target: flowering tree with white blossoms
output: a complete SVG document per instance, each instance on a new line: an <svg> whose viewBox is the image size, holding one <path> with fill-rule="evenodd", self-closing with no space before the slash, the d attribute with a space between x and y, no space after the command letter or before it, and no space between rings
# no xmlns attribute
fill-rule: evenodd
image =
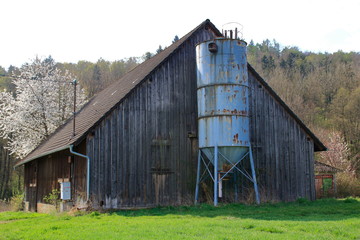
<svg viewBox="0 0 360 240"><path fill-rule="evenodd" d="M322 140L329 149L320 153L320 156L323 162L339 169L345 174L349 177L356 178L357 170L359 166L357 161L351 161L350 156L350 150L344 138L340 132L334 131L328 131L324 130L322 135L326 137Z"/></svg>
<svg viewBox="0 0 360 240"><path fill-rule="evenodd" d="M32 151L38 144L52 133L71 116L73 111L74 87L72 84L74 77L67 71L63 72L56 67L54 60L50 57L44 60L42 60L37 57L32 62L24 64L20 69L19 75L13 76L12 82L17 87L14 93L4 91L0 93L0 133L8 142L8 147L13 155L14 153L18 158L22 158ZM85 95L82 90L78 86L76 95L77 108L79 109L85 102Z"/></svg>

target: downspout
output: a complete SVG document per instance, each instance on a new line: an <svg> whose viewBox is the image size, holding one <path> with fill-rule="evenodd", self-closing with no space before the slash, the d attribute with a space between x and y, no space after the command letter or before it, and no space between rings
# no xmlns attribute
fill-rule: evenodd
<svg viewBox="0 0 360 240"><path fill-rule="evenodd" d="M73 149L73 145L70 145L69 147L70 153L71 153L77 156L82 157L87 159L87 173L86 180L87 190L86 194L87 198L87 201L89 201L90 189L90 158L87 156L80 153L74 151Z"/></svg>

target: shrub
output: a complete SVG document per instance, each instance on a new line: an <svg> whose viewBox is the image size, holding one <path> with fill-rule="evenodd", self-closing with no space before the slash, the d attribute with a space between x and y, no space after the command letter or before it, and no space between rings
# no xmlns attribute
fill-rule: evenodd
<svg viewBox="0 0 360 240"><path fill-rule="evenodd" d="M356 197L356 196L360 196L360 180L354 177L349 174L345 173L340 173L338 174L337 175L336 183L337 185L337 197L342 197L342 198L351 196Z"/></svg>
<svg viewBox="0 0 360 240"><path fill-rule="evenodd" d="M305 198L299 198L295 201L299 204L307 204L311 202L307 199Z"/></svg>
<svg viewBox="0 0 360 240"><path fill-rule="evenodd" d="M45 201L45 202L50 204L54 205L57 210L59 205L59 204L61 201L61 199L59 197L60 191L57 189L53 189L51 193L50 193L42 199Z"/></svg>
<svg viewBox="0 0 360 240"><path fill-rule="evenodd" d="M20 211L24 210L24 204L23 202L24 196L23 194L19 194L14 196L10 199L10 204L12 212L13 211Z"/></svg>
<svg viewBox="0 0 360 240"><path fill-rule="evenodd" d="M344 202L345 203L357 203L358 202L355 198L349 197L345 199Z"/></svg>

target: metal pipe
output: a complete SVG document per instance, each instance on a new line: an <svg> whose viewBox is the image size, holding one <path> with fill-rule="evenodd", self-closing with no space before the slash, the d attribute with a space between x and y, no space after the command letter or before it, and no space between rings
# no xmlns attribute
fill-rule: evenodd
<svg viewBox="0 0 360 240"><path fill-rule="evenodd" d="M219 195L218 193L219 198L222 198L223 197L222 190L222 185L223 181L220 175L220 172L219 175L219 191L218 189Z"/></svg>
<svg viewBox="0 0 360 240"><path fill-rule="evenodd" d="M87 174L86 178L87 192L87 201L89 200L90 190L90 158L87 156L80 153L74 151L73 149L73 145L70 145L69 147L70 153L71 153L77 156L82 157L87 159Z"/></svg>
<svg viewBox="0 0 360 240"><path fill-rule="evenodd" d="M215 145L214 152L214 206L217 206L218 204L218 147L219 146Z"/></svg>
<svg viewBox="0 0 360 240"><path fill-rule="evenodd" d="M196 181L195 198L195 204L199 203L198 202L199 192L200 176L201 170L200 172L201 160L201 151L199 148L198 158L197 175Z"/></svg>
<svg viewBox="0 0 360 240"><path fill-rule="evenodd" d="M249 147L250 157L250 162L252 175L254 187L255 195L256 199L256 203L259 204L260 204L260 198L258 190L258 186L257 183L255 170L253 158L251 146Z"/></svg>

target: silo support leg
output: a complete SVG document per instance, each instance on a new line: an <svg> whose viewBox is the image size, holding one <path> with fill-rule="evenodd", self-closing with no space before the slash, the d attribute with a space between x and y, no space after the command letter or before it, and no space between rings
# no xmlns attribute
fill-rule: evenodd
<svg viewBox="0 0 360 240"><path fill-rule="evenodd" d="M233 175L234 183L234 196L235 202L238 202L238 189L237 180L236 173L235 171Z"/></svg>
<svg viewBox="0 0 360 240"><path fill-rule="evenodd" d="M218 146L215 146L214 151L214 206L217 206L218 204Z"/></svg>
<svg viewBox="0 0 360 240"><path fill-rule="evenodd" d="M255 170L253 158L252 151L251 147L249 148L250 152L250 162L252 174L252 176L254 187L255 195L256 199L256 203L259 204L260 204L260 198L258 190L258 186L257 183Z"/></svg>
<svg viewBox="0 0 360 240"><path fill-rule="evenodd" d="M197 173L196 183L195 196L195 202L193 203L197 204L198 203L199 193L200 178L201 166L201 150L199 150L198 155Z"/></svg>

